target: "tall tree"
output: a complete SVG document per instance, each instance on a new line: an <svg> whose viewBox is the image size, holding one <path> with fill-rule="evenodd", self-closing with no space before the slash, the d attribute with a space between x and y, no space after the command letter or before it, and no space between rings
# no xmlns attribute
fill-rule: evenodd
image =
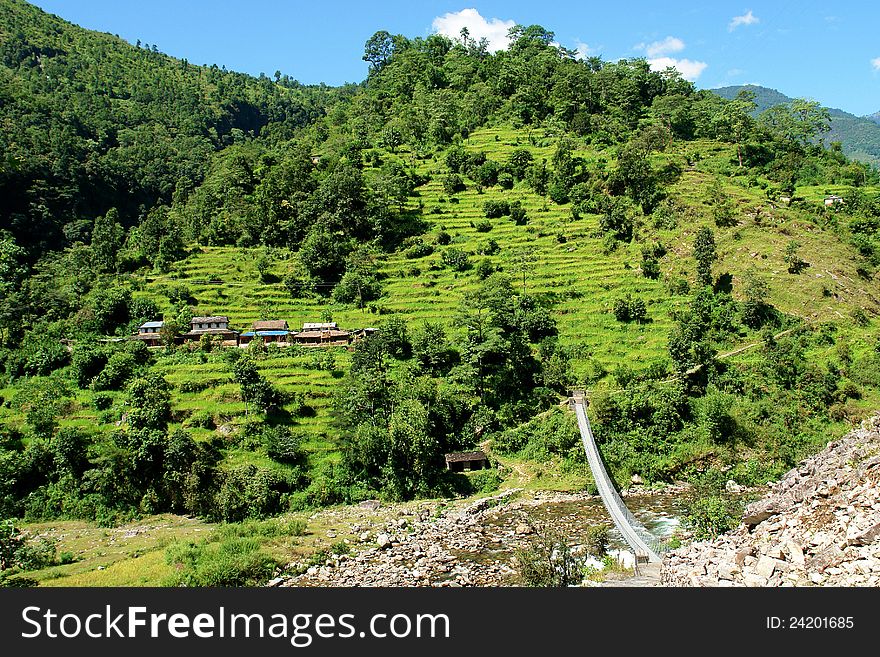
<svg viewBox="0 0 880 657"><path fill-rule="evenodd" d="M702 227L697 233L694 244L694 257L696 261L697 279L698 283L702 286L712 286L713 280L711 268L717 257L714 235L711 229L707 227Z"/></svg>

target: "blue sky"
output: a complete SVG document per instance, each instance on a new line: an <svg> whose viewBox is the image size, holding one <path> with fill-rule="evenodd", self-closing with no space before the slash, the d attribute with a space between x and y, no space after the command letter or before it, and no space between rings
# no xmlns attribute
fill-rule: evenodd
<svg viewBox="0 0 880 657"><path fill-rule="evenodd" d="M466 24L474 36L486 35L495 47L503 47L508 24L539 24L555 33L558 44L609 60L643 55L660 68L671 63L702 88L751 83L775 88L790 96L811 98L859 115L880 111L880 3L861 1L798 0L711 2L594 1L564 2L524 0L486 1L362 1L224 0L35 0L34 5L87 28L117 34L128 41L155 44L164 52L200 64L216 64L257 75L278 70L304 83L338 84L363 80L367 65L361 60L364 42L378 29L414 37L438 31L455 35Z"/></svg>

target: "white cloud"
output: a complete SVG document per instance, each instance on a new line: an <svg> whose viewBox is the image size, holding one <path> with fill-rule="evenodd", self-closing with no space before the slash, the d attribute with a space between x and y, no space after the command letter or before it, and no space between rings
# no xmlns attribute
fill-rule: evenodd
<svg viewBox="0 0 880 657"><path fill-rule="evenodd" d="M457 12L452 12L433 18L432 27L435 32L453 39L459 39L461 30L466 27L470 33L470 37L476 41L486 37L488 43L488 47L491 52L506 49L509 44L508 30L517 24L514 20L503 20L496 18L484 19L475 8L467 8Z"/></svg>
<svg viewBox="0 0 880 657"><path fill-rule="evenodd" d="M586 59L596 51L587 44L579 40L575 40L575 44L576 58L582 60Z"/></svg>
<svg viewBox="0 0 880 657"><path fill-rule="evenodd" d="M871 64L875 71L880 71L880 57L878 57L872 60L871 59Z"/></svg>
<svg viewBox="0 0 880 657"><path fill-rule="evenodd" d="M669 67L675 68L684 78L692 82L697 80L704 70L708 67L708 63L686 59L678 59L667 57L660 57L647 60L652 70L657 71L662 71Z"/></svg>
<svg viewBox="0 0 880 657"><path fill-rule="evenodd" d="M667 35L665 39L645 45L640 43L637 49L644 49L649 58L654 58L666 56L681 51L685 48L685 44L681 39Z"/></svg>
<svg viewBox="0 0 880 657"><path fill-rule="evenodd" d="M731 32L741 25L751 25L759 22L759 18L753 15L752 10L748 10L744 15L733 17L728 26L728 30Z"/></svg>

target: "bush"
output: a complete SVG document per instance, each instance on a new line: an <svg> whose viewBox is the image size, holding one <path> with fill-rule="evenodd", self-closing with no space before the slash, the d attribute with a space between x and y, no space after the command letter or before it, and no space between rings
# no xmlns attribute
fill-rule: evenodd
<svg viewBox="0 0 880 657"><path fill-rule="evenodd" d="M451 247L443 251L441 257L442 263L455 271L465 271L470 268L470 260L467 253L455 247Z"/></svg>
<svg viewBox="0 0 880 657"><path fill-rule="evenodd" d="M425 257L432 254L434 250L433 246L424 242L421 238L414 238L408 247L405 251L405 257L409 259L415 259Z"/></svg>
<svg viewBox="0 0 880 657"><path fill-rule="evenodd" d="M266 448L269 457L282 463L293 464L300 462L306 457L302 447L302 436L294 435L288 427L279 426L265 428L262 433L262 441Z"/></svg>
<svg viewBox="0 0 880 657"><path fill-rule="evenodd" d="M585 533L584 542L586 550L591 555L600 558L604 557L607 553L609 542L609 531L607 525L597 525L589 527Z"/></svg>
<svg viewBox="0 0 880 657"><path fill-rule="evenodd" d="M112 406L113 400L112 395L105 393L96 393L93 397L93 404L96 410L103 411L108 410Z"/></svg>
<svg viewBox="0 0 880 657"><path fill-rule="evenodd" d="M510 206L510 216L516 225L525 225L528 221L527 214L520 201L514 201Z"/></svg>
<svg viewBox="0 0 880 657"><path fill-rule="evenodd" d="M471 488L473 492L487 493L491 493L498 490L503 480L496 470L491 469L477 472L468 476Z"/></svg>
<svg viewBox="0 0 880 657"><path fill-rule="evenodd" d="M234 522L252 518L260 518L279 512L281 479L276 472L249 464L231 469L222 476L222 483L216 497L216 512L220 519L226 522Z"/></svg>
<svg viewBox="0 0 880 657"><path fill-rule="evenodd" d="M498 175L498 185L503 189L507 190L511 189L514 185L514 178L512 174L505 172Z"/></svg>
<svg viewBox="0 0 880 657"><path fill-rule="evenodd" d="M126 352L116 352L110 357L105 366L92 383L92 388L97 391L108 390L119 390L129 378L133 375L136 365L135 357L131 354Z"/></svg>
<svg viewBox="0 0 880 657"><path fill-rule="evenodd" d="M506 215L510 215L511 210L508 202L504 201L488 200L483 204L484 214L487 218L499 218Z"/></svg>
<svg viewBox="0 0 880 657"><path fill-rule="evenodd" d="M566 587L581 583L582 577L579 561L573 557L564 536L549 533L538 533L536 539L528 547L515 550L514 555L521 583L529 587Z"/></svg>
<svg viewBox="0 0 880 657"><path fill-rule="evenodd" d="M466 188L462 179L458 174L450 174L443 177L442 182L444 191L448 194L451 195L465 190Z"/></svg>
<svg viewBox="0 0 880 657"><path fill-rule="evenodd" d="M166 562L175 568L176 572L167 584L173 586L202 587L237 587L262 585L271 578L279 564L272 556L262 551L260 541L255 538L236 537L213 543L176 543L166 550Z"/></svg>
<svg viewBox="0 0 880 657"><path fill-rule="evenodd" d="M618 321L626 323L633 321L639 323L643 323L647 318L647 311L645 302L638 297L634 298L629 294L624 298L620 298L616 299L613 305L613 313Z"/></svg>
<svg viewBox="0 0 880 657"><path fill-rule="evenodd" d="M492 224L487 220L481 221L476 222L474 226L477 232L482 233L486 233L492 231Z"/></svg>
<svg viewBox="0 0 880 657"><path fill-rule="evenodd" d="M437 244L443 246L448 245L451 241L451 235L447 232L445 230L441 230L437 235L436 240Z"/></svg>
<svg viewBox="0 0 880 657"><path fill-rule="evenodd" d="M723 533L735 528L739 523L742 507L741 503L735 501L717 494L705 496L693 497L686 502L686 514L683 520L684 526L692 531L696 540L712 539Z"/></svg>
<svg viewBox="0 0 880 657"><path fill-rule="evenodd" d="M203 409L192 414L187 420L186 425L189 426L207 429L213 429L217 427L213 415L208 411Z"/></svg>

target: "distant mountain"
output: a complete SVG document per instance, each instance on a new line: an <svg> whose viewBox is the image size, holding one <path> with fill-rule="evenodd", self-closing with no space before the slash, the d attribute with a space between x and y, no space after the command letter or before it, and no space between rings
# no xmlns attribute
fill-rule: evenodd
<svg viewBox="0 0 880 657"><path fill-rule="evenodd" d="M868 117L859 117L836 108L827 108L831 119L831 130L825 137L825 142L840 141L844 152L851 158L880 165L880 112ZM711 91L727 99L732 99L743 89L749 89L756 94L755 101L757 105L756 114L776 105L790 103L793 99L774 89L752 85L722 87Z"/></svg>

